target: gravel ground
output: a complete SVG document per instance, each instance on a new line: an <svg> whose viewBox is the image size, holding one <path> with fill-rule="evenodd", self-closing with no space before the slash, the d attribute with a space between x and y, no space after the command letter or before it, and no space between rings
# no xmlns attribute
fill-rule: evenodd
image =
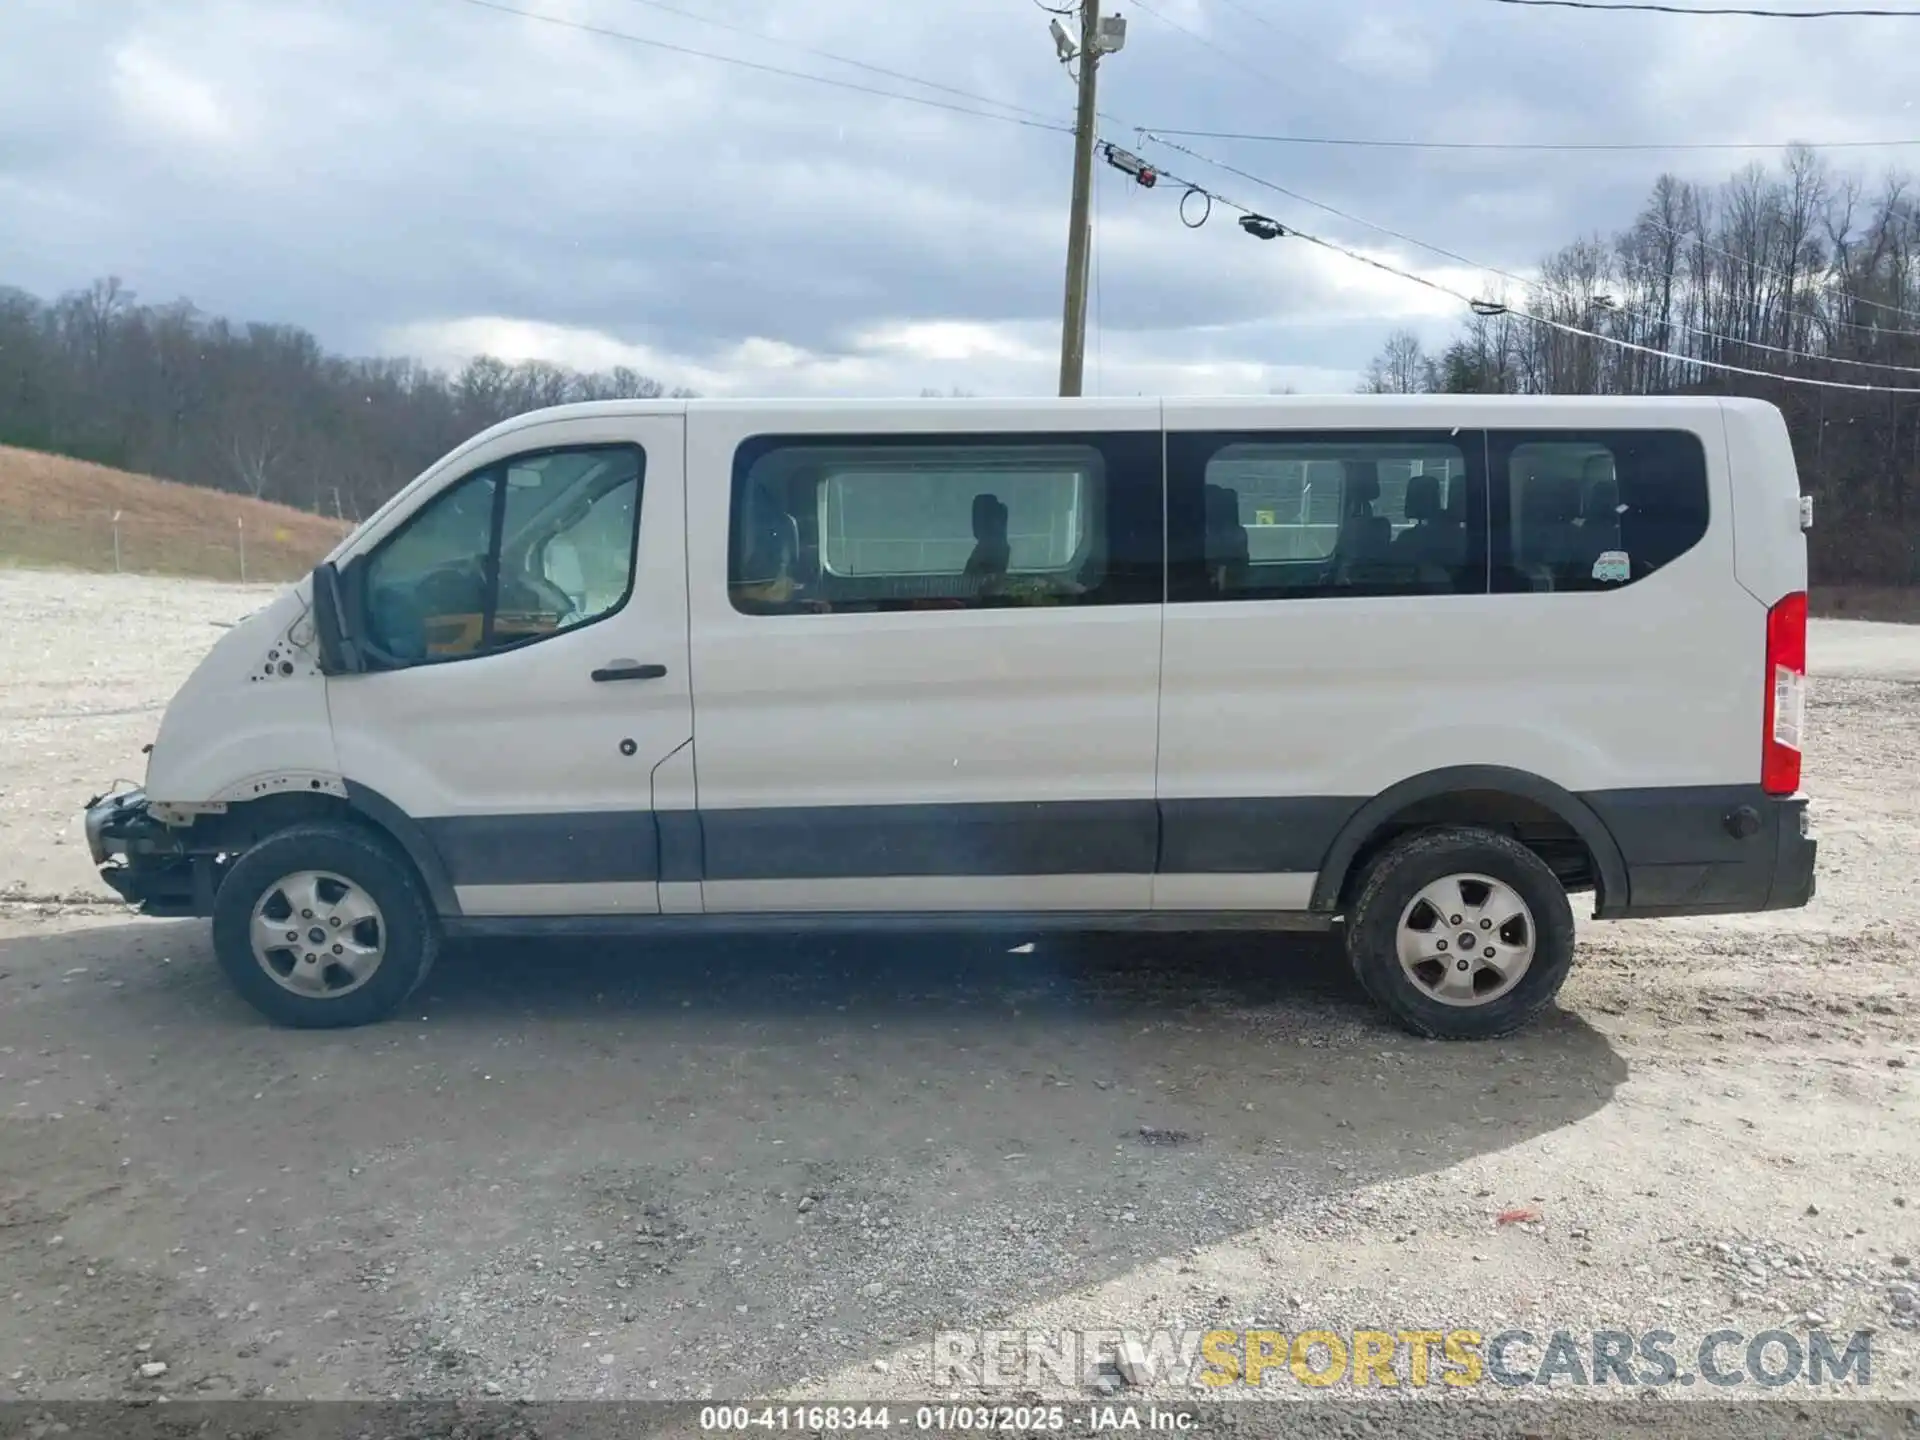
<svg viewBox="0 0 1920 1440"><path fill-rule="evenodd" d="M1875 1331L1870 1395L1920 1398L1912 1255L1920 1246L1916 1016L1920 920L1920 628L1817 621L1809 779L1823 842L1819 897L1806 911L1729 919L1582 925L1582 953L1557 1013L1513 1040L1470 1047L1417 1042L1384 1025L1358 995L1325 938L1039 939L1028 954L975 935L479 948L451 954L402 1020L344 1035L275 1032L227 992L198 923L135 921L103 903L79 834L78 807L137 763L167 697L214 635L265 592L126 577L0 572L0 1298L0 1392L29 1398L929 1396L931 1334L951 1328L1597 1329L1708 1331ZM1150 1382L1128 1396L1192 1394Z"/></svg>

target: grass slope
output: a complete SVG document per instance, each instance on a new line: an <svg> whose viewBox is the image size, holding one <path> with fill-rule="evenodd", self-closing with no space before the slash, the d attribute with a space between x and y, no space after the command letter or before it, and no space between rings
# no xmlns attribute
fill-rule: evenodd
<svg viewBox="0 0 1920 1440"><path fill-rule="evenodd" d="M105 571L116 569L114 514L119 513L119 568L130 572L236 581L242 579L241 546L244 539L246 580L285 581L302 575L335 544L348 528L332 519L231 493L175 483L54 455L0 446L0 564Z"/></svg>

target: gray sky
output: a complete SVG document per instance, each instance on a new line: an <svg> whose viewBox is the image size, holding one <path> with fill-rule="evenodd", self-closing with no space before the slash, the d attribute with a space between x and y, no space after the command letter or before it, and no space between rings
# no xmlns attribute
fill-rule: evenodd
<svg viewBox="0 0 1920 1440"><path fill-rule="evenodd" d="M478 350L596 368L621 362L706 393L1049 393L1055 380L1071 137L782 77L439 0L5 0L0 6L0 280L46 296L113 272L149 302L186 296L208 312L308 326L331 348L455 363ZM1108 0L1130 20L1127 48L1102 66L1104 134L1270 215L1477 292L1485 277L1134 138L1133 126L1416 139L1535 141L1836 141L1920 135L1911 74L1920 20L1761 21L1530 10L1467 0ZM1460 308L1441 296L1296 241L1252 241L1222 212L1197 232L1181 227L1174 188L1143 191L1101 166L1089 394L1345 390L1393 325L1443 338ZM1751 156L1737 153L1519 154L1404 152L1190 140L1204 154L1487 264L1522 271L1576 234L1626 223L1659 170L1717 180ZM1073 97L1035 0L662 0L774 38L764 40L664 12L645 0L499 0L504 4L669 43L985 110L997 108L819 59L806 46L920 77L1069 123ZM1830 157L1871 180L1920 151L1871 148Z"/></svg>

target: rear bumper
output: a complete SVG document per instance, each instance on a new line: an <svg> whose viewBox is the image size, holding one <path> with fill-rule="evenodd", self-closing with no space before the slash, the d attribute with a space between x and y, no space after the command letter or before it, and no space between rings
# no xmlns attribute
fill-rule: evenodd
<svg viewBox="0 0 1920 1440"><path fill-rule="evenodd" d="M1597 912L1598 918L1634 918L1757 912L1806 906L1815 892L1818 843L1811 830L1806 796L1776 797L1754 786L1602 792L1585 796L1620 847L1628 879L1628 894L1616 903L1614 896Z"/></svg>
<svg viewBox="0 0 1920 1440"><path fill-rule="evenodd" d="M146 915L174 917L211 915L213 893L213 872L209 857L188 855L178 834L152 817L143 791L135 789L98 798L88 805L84 825L89 851L104 883Z"/></svg>

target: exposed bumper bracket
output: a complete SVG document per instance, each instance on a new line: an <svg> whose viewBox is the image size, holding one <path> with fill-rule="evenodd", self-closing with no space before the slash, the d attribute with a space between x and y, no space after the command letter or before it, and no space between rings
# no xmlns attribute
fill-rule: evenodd
<svg viewBox="0 0 1920 1440"><path fill-rule="evenodd" d="M134 789L96 798L86 809L85 832L90 853L106 885L147 915L170 917L211 915L215 879L213 858L188 854L178 833L152 816L143 790Z"/></svg>

